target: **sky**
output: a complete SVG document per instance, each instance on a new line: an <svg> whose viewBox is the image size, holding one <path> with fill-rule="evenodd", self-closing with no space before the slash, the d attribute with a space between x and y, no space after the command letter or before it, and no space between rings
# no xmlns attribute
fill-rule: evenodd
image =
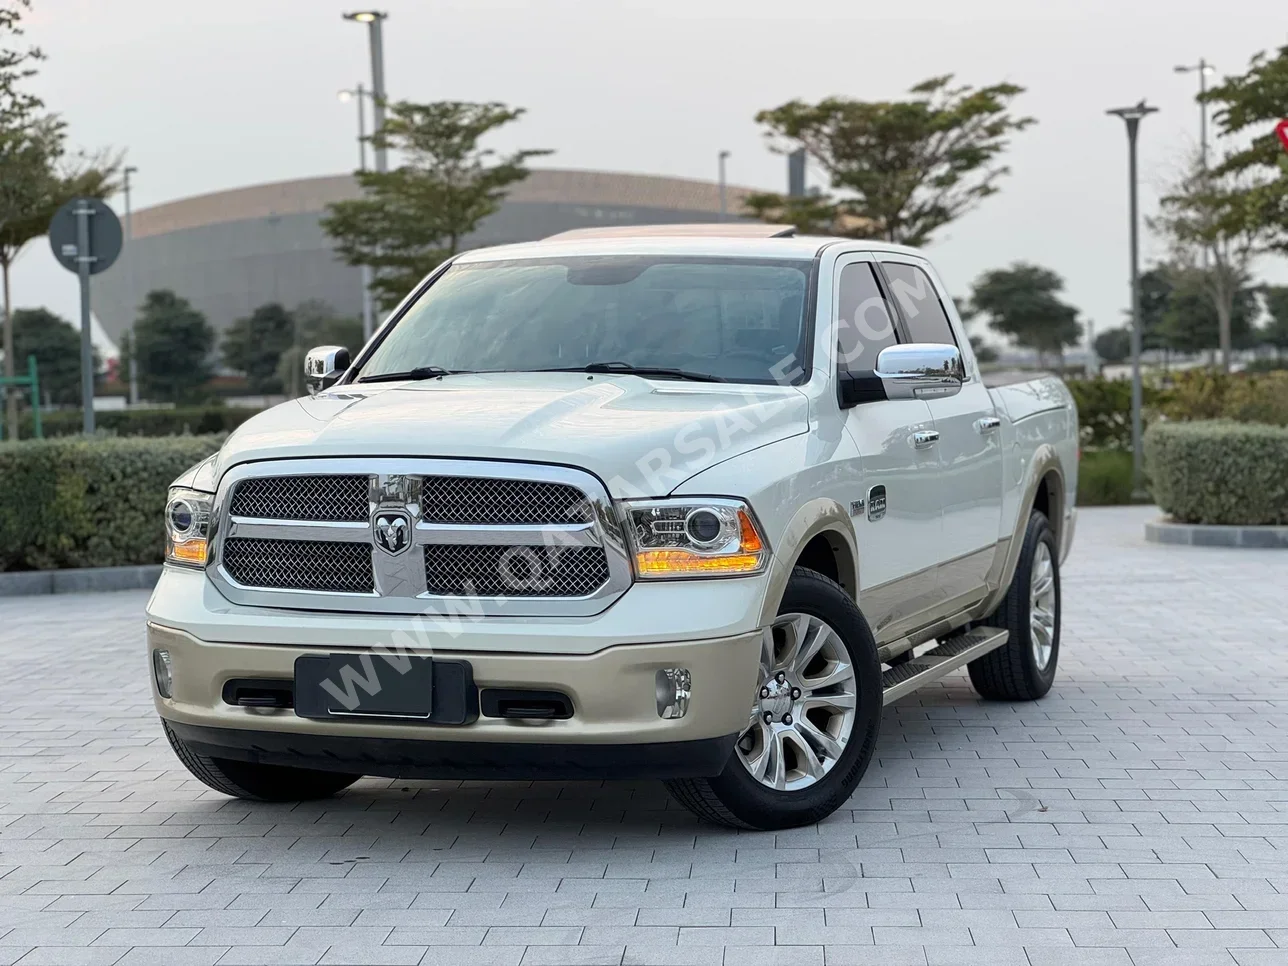
<svg viewBox="0 0 1288 966"><path fill-rule="evenodd" d="M977 87L1008 80L1027 89L1013 108L1039 122L1013 139L1001 192L938 233L928 250L953 293L964 296L979 273L1023 259L1052 268L1067 280L1066 297L1098 331L1121 324L1129 299L1127 146L1123 123L1104 112L1145 98L1162 110L1143 121L1140 141L1141 203L1145 216L1198 144L1197 78L1172 69L1205 57L1222 75L1243 72L1252 54L1288 43L1282 0L924 0L913 3L793 0L384 0L386 86L391 99L501 101L528 111L490 142L498 149L549 148L548 166L716 179L718 151L729 150L729 182L784 191L786 160L768 151L755 112L797 98L895 99L926 77L949 73ZM337 101L336 91L370 79L366 27L342 20L343 0L33 0L27 35L49 55L32 87L67 120L73 147L121 149L136 168L133 202L135 209L209 191L352 170L357 164L355 105ZM71 319L78 317L77 285L40 239L26 249L13 276L14 306L44 305ZM1284 281L1288 265L1268 260L1260 266L1262 278ZM1144 264L1162 252L1146 232L1141 243Z"/></svg>

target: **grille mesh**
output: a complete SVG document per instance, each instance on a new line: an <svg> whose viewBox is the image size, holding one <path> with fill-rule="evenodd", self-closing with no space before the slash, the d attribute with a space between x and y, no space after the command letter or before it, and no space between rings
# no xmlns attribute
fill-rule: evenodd
<svg viewBox="0 0 1288 966"><path fill-rule="evenodd" d="M370 542L298 541L236 537L227 540L222 551L223 566L237 583L250 587L338 592L372 592L374 585Z"/></svg>
<svg viewBox="0 0 1288 966"><path fill-rule="evenodd" d="M427 587L431 594L450 596L519 597L578 597L588 595L605 584L610 576L606 554L601 547L564 547L437 544L423 547Z"/></svg>
<svg viewBox="0 0 1288 966"><path fill-rule="evenodd" d="M237 484L231 503L230 512L235 516L291 520L337 522L342 521L367 521L369 514L369 477L365 475L316 475L312 476L284 476L249 479Z"/></svg>
<svg viewBox="0 0 1288 966"><path fill-rule="evenodd" d="M428 476L423 479L422 502L423 519L430 523L472 525L530 525L584 523L592 520L590 508L582 491L574 486L554 482L447 476Z"/></svg>

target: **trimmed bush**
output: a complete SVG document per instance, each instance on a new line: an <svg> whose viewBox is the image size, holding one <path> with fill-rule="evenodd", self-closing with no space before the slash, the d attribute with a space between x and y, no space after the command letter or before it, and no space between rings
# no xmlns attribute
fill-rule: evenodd
<svg viewBox="0 0 1288 966"><path fill-rule="evenodd" d="M1084 452L1078 467L1078 484L1077 503L1081 506L1105 506L1124 505L1132 503L1132 455L1130 451L1114 450Z"/></svg>
<svg viewBox="0 0 1288 966"><path fill-rule="evenodd" d="M166 409L137 408L96 412L96 429L111 435L159 437L186 434L199 435L229 433L262 410L240 407L207 406ZM46 437L78 435L82 429L82 412L77 409L42 413L42 429ZM23 425L23 439L32 437L31 413L25 413Z"/></svg>
<svg viewBox="0 0 1288 966"><path fill-rule="evenodd" d="M1079 419L1080 443L1084 450L1128 450L1132 449L1131 430L1131 380L1115 380L1097 377L1092 379L1071 379L1066 383L1076 402ZM1147 420L1152 414L1151 409L1157 402L1159 391L1152 385L1146 383L1143 387L1144 416Z"/></svg>
<svg viewBox="0 0 1288 966"><path fill-rule="evenodd" d="M191 436L162 439L99 437L37 440L0 444L0 570L48 569L159 563L163 553L162 517L168 484L187 469L218 449L222 436Z"/></svg>
<svg viewBox="0 0 1288 966"><path fill-rule="evenodd" d="M1228 374L1213 370L1197 369L1175 374L1160 403L1161 413L1171 420L1232 420L1237 422L1264 423L1281 426L1288 425L1288 371L1274 371L1266 373Z"/></svg>
<svg viewBox="0 0 1288 966"><path fill-rule="evenodd" d="M1185 423L1158 422L1150 428L1143 441L1153 494L1160 507L1177 521L1186 523L1237 525L1288 525L1288 428L1260 424L1225 421L1200 421Z"/></svg>

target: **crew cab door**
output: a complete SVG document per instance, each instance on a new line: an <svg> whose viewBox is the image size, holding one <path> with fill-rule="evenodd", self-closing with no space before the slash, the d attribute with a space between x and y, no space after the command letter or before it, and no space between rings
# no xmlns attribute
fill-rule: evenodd
<svg viewBox="0 0 1288 966"><path fill-rule="evenodd" d="M932 414L925 399L874 400L843 410L846 430L858 450L857 464L842 467L859 556L859 605L879 638L884 628L901 623L934 606L938 597L937 572L942 537L939 453L924 441L934 430ZM902 341L875 258L865 253L840 255L833 278L833 308L836 372L873 370L880 350Z"/></svg>
<svg viewBox="0 0 1288 966"><path fill-rule="evenodd" d="M927 400L938 437L936 447L940 468L943 527L940 553L939 584L946 606L955 600L964 606L981 598L986 593L986 577L993 563L1001 522L1003 482L1003 463L999 432L1001 423L988 390L984 386L966 336L951 301L928 261L901 253L882 253L878 258L906 334L914 342L957 345L966 367L966 378L959 394Z"/></svg>

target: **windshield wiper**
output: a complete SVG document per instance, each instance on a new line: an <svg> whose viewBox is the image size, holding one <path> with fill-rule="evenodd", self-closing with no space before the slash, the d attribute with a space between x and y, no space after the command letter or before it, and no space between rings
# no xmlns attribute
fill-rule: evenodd
<svg viewBox="0 0 1288 966"><path fill-rule="evenodd" d="M645 377L670 378L690 381L722 383L728 381L721 377L710 374L669 367L639 366L619 361L595 362L583 366L561 367L548 369L534 370L544 372L579 372L613 374L627 374Z"/></svg>
<svg viewBox="0 0 1288 966"><path fill-rule="evenodd" d="M383 373L367 376L361 376L355 381L360 383L392 381L414 381L468 372L467 370L450 370L437 366L420 366L407 371Z"/></svg>

